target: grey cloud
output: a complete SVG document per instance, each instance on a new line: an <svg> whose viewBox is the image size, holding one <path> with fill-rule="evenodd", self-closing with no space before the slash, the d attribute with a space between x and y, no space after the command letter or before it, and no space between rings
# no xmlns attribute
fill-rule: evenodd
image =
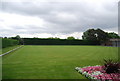
<svg viewBox="0 0 120 81"><path fill-rule="evenodd" d="M99 10L99 6L95 5L92 5L88 3L84 2L66 2L68 3L62 2L57 2L53 3L47 2L34 3L30 2L23 2L19 3L15 2L2 2L2 11L5 12L10 13L14 13L23 15L36 16L43 19L43 20L48 23L44 26L47 28L41 27L37 27L33 25L32 26L28 26L20 28L16 26L15 25L16 29L23 29L27 31L28 32L35 33L33 32L46 33L67 33L78 32L82 32L90 28L97 28L108 29L112 28L117 27L117 3L109 3L111 2L101 4L100 8ZM65 19L63 18L58 18L58 16L57 15L61 13L67 13L72 15L76 18L74 19L69 19L65 21ZM23 32L20 30L22 33L26 31L23 31ZM98 10L97 8L98 6ZM30 28L27 28L28 27Z"/></svg>

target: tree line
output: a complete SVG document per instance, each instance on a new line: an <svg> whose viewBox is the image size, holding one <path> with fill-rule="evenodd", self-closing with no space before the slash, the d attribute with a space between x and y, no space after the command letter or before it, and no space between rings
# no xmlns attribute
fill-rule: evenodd
<svg viewBox="0 0 120 81"><path fill-rule="evenodd" d="M78 39L74 39L76 38L72 36L65 38L67 39L61 39L57 37L53 38L55 37L43 38L35 38L37 37L31 38L22 38L18 35L14 37L12 37L6 38L8 37L2 38L3 43L2 43L3 45L1 46L5 47L19 44L21 45L25 44L23 45L100 45L100 44L105 42L109 40L109 39L113 39L120 38L120 36L117 34L113 32L109 33L102 30L98 28L99 29L89 29L83 33L82 38L82 40Z"/></svg>
<svg viewBox="0 0 120 81"><path fill-rule="evenodd" d="M17 40L7 38L0 38L0 41L2 39L2 48L5 48L11 46L18 45L19 43L19 41Z"/></svg>
<svg viewBox="0 0 120 81"><path fill-rule="evenodd" d="M71 40L65 39L47 39L33 38L23 38L25 46L26 45L99 45L99 41L95 41L85 40L81 40L75 39L73 40L69 39Z"/></svg>
<svg viewBox="0 0 120 81"><path fill-rule="evenodd" d="M92 40L90 41L94 40L95 41L96 40L100 42L100 43L104 43L105 42L110 40L108 39L117 39L118 38L119 40L120 36L119 35L113 32L111 32L109 33L102 30L98 28L99 29L89 29L83 33L83 37L82 35L83 40Z"/></svg>

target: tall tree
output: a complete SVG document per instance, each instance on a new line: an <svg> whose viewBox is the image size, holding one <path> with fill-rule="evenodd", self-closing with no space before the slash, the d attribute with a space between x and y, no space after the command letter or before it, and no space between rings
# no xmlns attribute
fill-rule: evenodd
<svg viewBox="0 0 120 81"><path fill-rule="evenodd" d="M120 38L120 36L117 34L113 32L109 33L108 34L109 38L111 39L116 38Z"/></svg>
<svg viewBox="0 0 120 81"><path fill-rule="evenodd" d="M100 29L95 29L97 30L93 29L88 29L88 30L84 32L82 38L85 40L89 40L96 41L94 40L98 41L102 42L100 43L107 41L108 39L108 34L102 30Z"/></svg>
<svg viewBox="0 0 120 81"><path fill-rule="evenodd" d="M67 36L67 40L72 40L76 39L72 36L68 37Z"/></svg>
<svg viewBox="0 0 120 81"><path fill-rule="evenodd" d="M23 45L24 43L23 39L18 35L16 36L11 38L14 39L15 39L19 41L19 44Z"/></svg>
<svg viewBox="0 0 120 81"><path fill-rule="evenodd" d="M82 38L85 40L97 40L96 35L96 31L93 29L88 29L88 30L84 32Z"/></svg>
<svg viewBox="0 0 120 81"><path fill-rule="evenodd" d="M96 28L96 32L97 36L96 36L98 41L103 42L110 40L109 39L107 32L105 32L102 30L98 28L97 30Z"/></svg>

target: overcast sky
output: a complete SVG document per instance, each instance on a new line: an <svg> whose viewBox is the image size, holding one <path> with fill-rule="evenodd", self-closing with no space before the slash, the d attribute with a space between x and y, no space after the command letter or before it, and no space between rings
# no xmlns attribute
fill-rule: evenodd
<svg viewBox="0 0 120 81"><path fill-rule="evenodd" d="M7 36L7 37L19 35L22 37L38 37L42 38L53 37L65 38L69 36L73 36L76 38L81 38L79 39L83 38L81 37L84 31L91 28L99 28L107 32L114 32L118 33L118 1L120 0L58 0L27 0L1 0L0 5L3 5L1 6L0 7L0 36L3 37Z"/></svg>

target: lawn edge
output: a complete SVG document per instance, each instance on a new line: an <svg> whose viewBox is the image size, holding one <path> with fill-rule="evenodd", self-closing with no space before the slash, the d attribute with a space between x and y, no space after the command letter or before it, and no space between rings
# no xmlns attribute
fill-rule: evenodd
<svg viewBox="0 0 120 81"><path fill-rule="evenodd" d="M1 56L3 56L12 52L24 46L25 45L21 45L21 46L15 48L7 52L0 55Z"/></svg>

